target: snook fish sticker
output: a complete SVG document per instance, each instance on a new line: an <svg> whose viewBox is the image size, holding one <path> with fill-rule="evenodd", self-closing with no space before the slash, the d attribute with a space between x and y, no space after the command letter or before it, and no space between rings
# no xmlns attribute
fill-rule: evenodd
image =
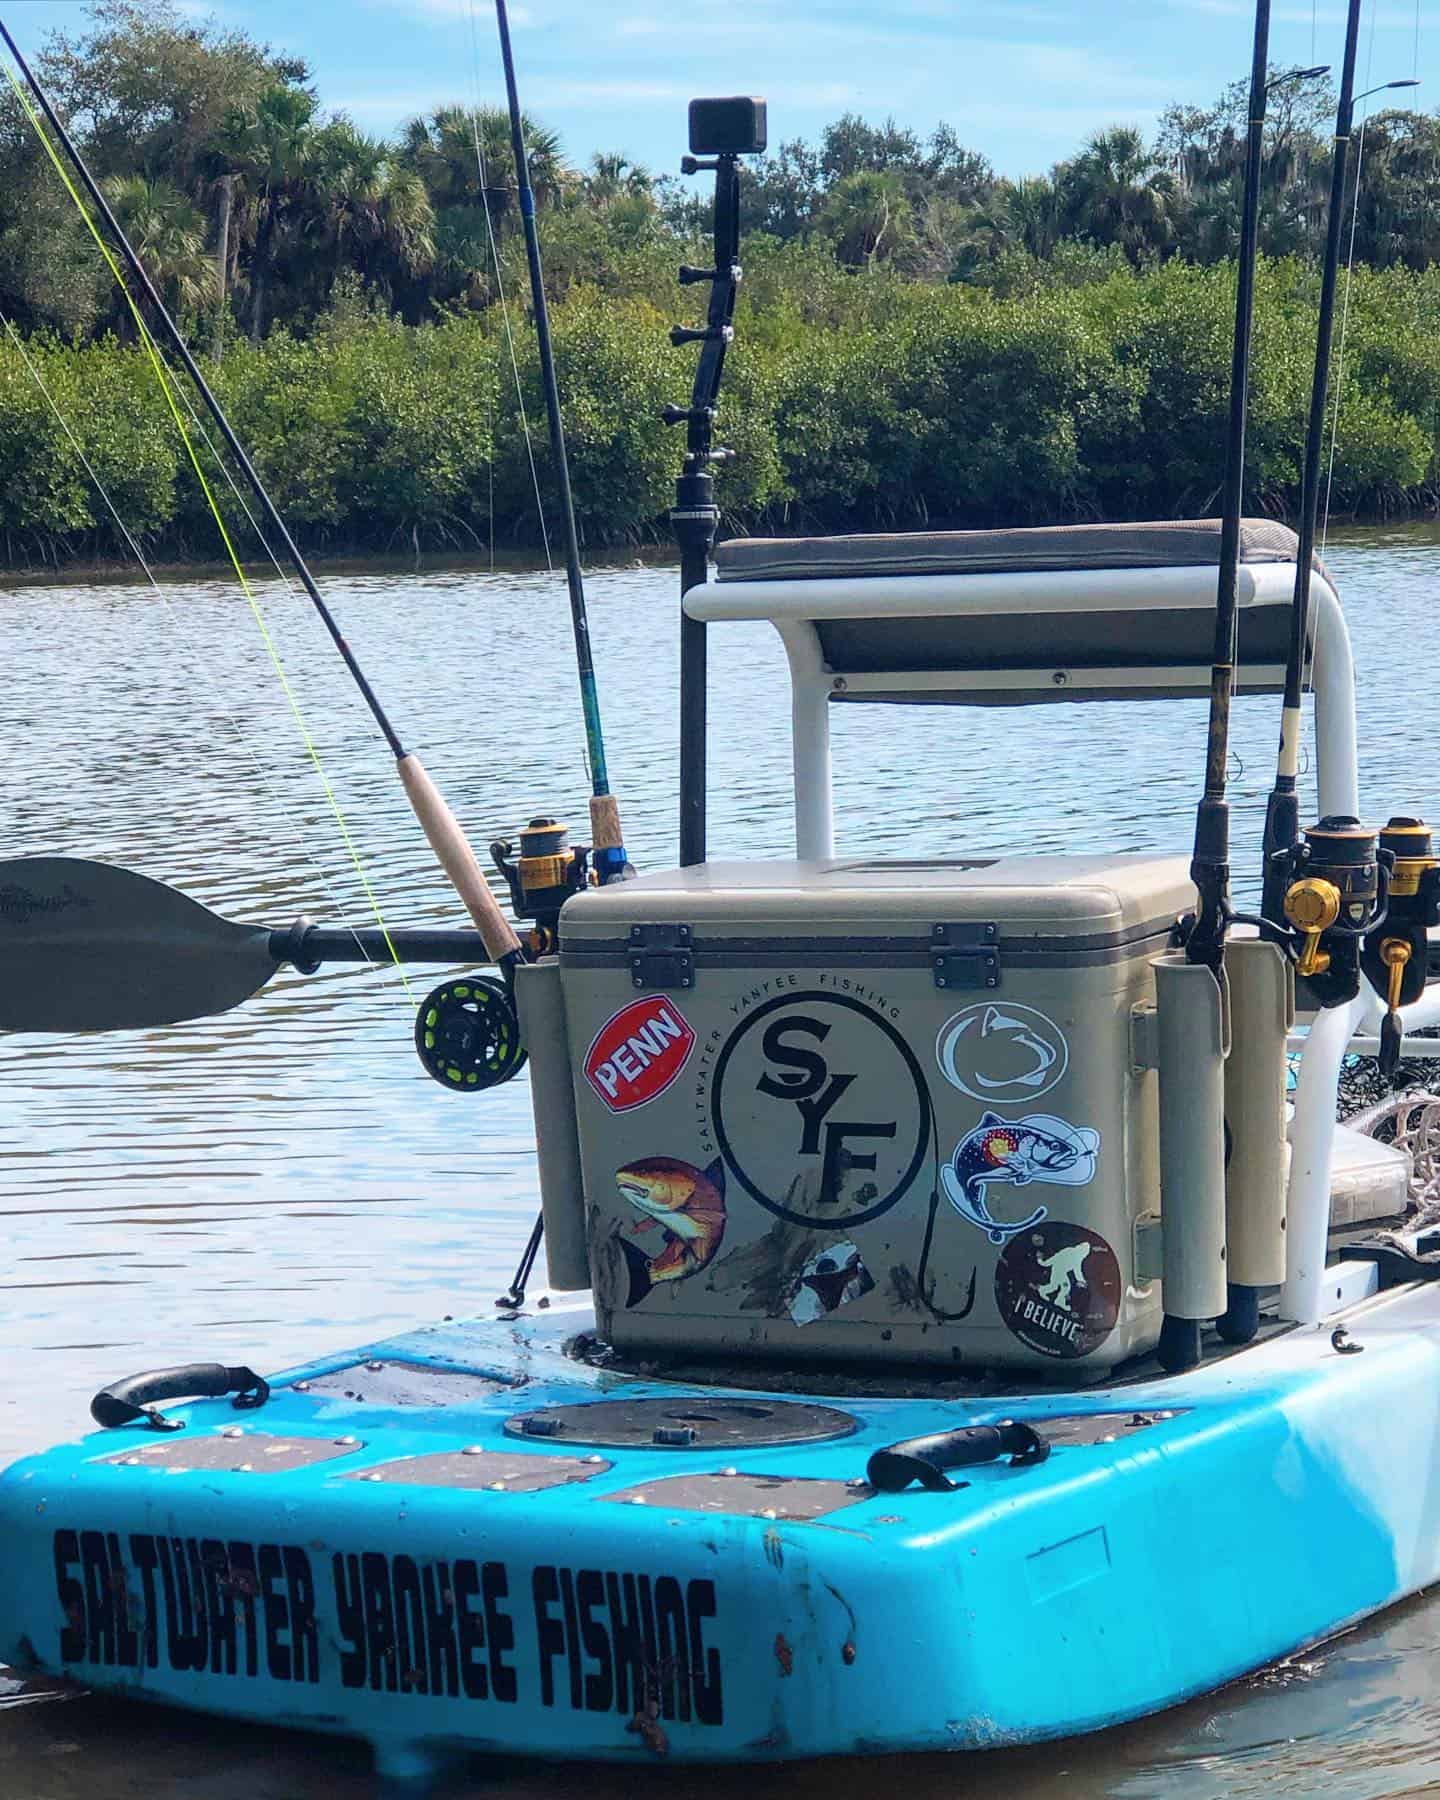
<svg viewBox="0 0 1440 1800"><path fill-rule="evenodd" d="M1009 1222L997 1219L990 1208L989 1189L993 1186L1023 1187L1037 1181L1048 1185L1085 1186L1094 1178L1100 1149L1100 1132L1050 1115L1032 1114L1011 1122L988 1110L978 1125L962 1138L948 1164L940 1170L942 1192L963 1218L985 1231L993 1244L1003 1245L1011 1238L1040 1224L1047 1216L1047 1207L1038 1205L1020 1220Z"/></svg>

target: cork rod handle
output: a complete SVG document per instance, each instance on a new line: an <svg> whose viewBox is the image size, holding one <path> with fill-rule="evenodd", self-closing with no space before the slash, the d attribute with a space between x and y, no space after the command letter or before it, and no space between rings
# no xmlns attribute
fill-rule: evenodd
<svg viewBox="0 0 1440 1800"><path fill-rule="evenodd" d="M401 757L396 765L410 802L430 844L475 925L490 959L497 963L521 950L519 939L500 908L453 813L414 753Z"/></svg>

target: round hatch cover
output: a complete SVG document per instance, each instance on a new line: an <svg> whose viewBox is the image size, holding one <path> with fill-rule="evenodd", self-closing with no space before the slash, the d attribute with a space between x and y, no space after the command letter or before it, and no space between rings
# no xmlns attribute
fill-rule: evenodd
<svg viewBox="0 0 1440 1800"><path fill-rule="evenodd" d="M858 1429L858 1421L848 1412L820 1405L761 1397L682 1396L625 1400L615 1399L554 1406L510 1417L504 1426L509 1435L599 1446L724 1449L815 1441L847 1435Z"/></svg>

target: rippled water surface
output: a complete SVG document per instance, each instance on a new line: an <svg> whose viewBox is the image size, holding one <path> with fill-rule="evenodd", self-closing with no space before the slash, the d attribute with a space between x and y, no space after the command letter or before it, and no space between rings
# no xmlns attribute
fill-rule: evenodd
<svg viewBox="0 0 1440 1800"><path fill-rule="evenodd" d="M346 968L283 978L232 1015L159 1032L0 1042L0 1462L79 1428L94 1388L132 1369L202 1358L276 1367L441 1315L485 1310L508 1281L537 1204L528 1094L523 1079L482 1098L445 1094L414 1060L411 1002L394 972ZM179 886L231 918L268 923L364 918L363 891L247 607L227 583L0 588L0 856L64 852L120 863ZM1204 1797L1277 1793L1377 1800L1440 1791L1440 1608L1421 1599L1278 1670L1140 1726L1039 1752L678 1776L685 1794L829 1800L897 1783L919 1795ZM1188 702L1055 710L847 709L835 732L841 850L884 854L1186 846L1203 753L1203 706ZM585 784L563 580L546 576L448 571L332 577L327 594L408 746L420 752L479 847L538 808L585 820ZM6 1800L277 1800L368 1791L362 1751L81 1698L53 1700L0 1678L0 1795ZM1363 790L1369 809L1440 813L1440 699L1433 680L1440 532L1421 528L1351 533L1328 554L1346 596L1360 669ZM259 593L292 685L387 920L412 924L462 922L399 789L383 745L304 600L273 583ZM632 857L652 868L674 859L676 663L674 571L636 568L595 574L589 593L609 752ZM775 856L790 848L784 660L767 626L713 631L712 855ZM1238 863L1252 861L1277 725L1277 700L1239 706L1232 767ZM656 1770L564 1772L535 1765L504 1770L507 1792L551 1799L580 1781L595 1800L675 1792L678 1777ZM414 971L416 998L439 974Z"/></svg>

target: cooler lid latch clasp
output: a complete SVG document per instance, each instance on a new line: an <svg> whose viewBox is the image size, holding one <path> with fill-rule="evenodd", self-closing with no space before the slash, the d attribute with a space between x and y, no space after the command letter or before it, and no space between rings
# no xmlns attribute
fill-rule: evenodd
<svg viewBox="0 0 1440 1800"><path fill-rule="evenodd" d="M685 923L633 924L629 931L628 963L633 986L638 990L672 990L693 988L695 979L692 928Z"/></svg>
<svg viewBox="0 0 1440 1800"><path fill-rule="evenodd" d="M999 925L994 922L968 922L957 924L934 924L931 929L931 961L935 987L948 990L994 990L1002 984L999 948Z"/></svg>

